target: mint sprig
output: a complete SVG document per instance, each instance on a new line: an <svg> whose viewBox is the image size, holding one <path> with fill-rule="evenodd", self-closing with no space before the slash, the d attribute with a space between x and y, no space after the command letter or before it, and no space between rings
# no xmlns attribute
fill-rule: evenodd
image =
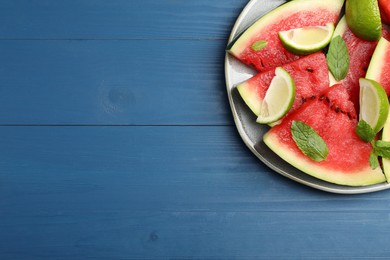
<svg viewBox="0 0 390 260"><path fill-rule="evenodd" d="M370 142L374 139L376 134L374 130L372 128L366 121L362 120L360 120L357 125L355 130L361 140L365 142Z"/></svg>
<svg viewBox="0 0 390 260"><path fill-rule="evenodd" d="M376 169L379 165L379 162L378 157L386 158L390 159L390 142L381 140L375 140L375 133L371 126L366 122L364 120L360 120L355 130L361 140L365 142L371 142L373 150L371 151L369 159L369 162L372 169Z"/></svg>
<svg viewBox="0 0 390 260"><path fill-rule="evenodd" d="M251 49L255 51L258 51L266 47L268 43L266 40L259 40L252 44Z"/></svg>
<svg viewBox="0 0 390 260"><path fill-rule="evenodd" d="M326 56L327 61L329 70L337 81L339 81L345 78L348 72L349 68L350 59L349 58L348 49L345 42L341 36L335 36L330 43L327 55Z"/></svg>
<svg viewBox="0 0 390 260"><path fill-rule="evenodd" d="M328 147L324 141L315 130L308 125L303 122L292 120L291 130L292 136L299 149L306 155L313 160L319 162L323 160L327 157L328 153Z"/></svg>
<svg viewBox="0 0 390 260"><path fill-rule="evenodd" d="M385 158L390 158L390 142L385 141L381 140L376 140L378 141L375 141L373 146L374 150L377 155L382 157Z"/></svg>
<svg viewBox="0 0 390 260"><path fill-rule="evenodd" d="M372 169L376 169L379 165L378 155L373 151L371 151L369 158L369 162L370 166Z"/></svg>

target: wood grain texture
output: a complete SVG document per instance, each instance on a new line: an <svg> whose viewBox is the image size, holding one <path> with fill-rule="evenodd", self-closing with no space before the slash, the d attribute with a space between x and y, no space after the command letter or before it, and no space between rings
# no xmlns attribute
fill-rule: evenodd
<svg viewBox="0 0 390 260"><path fill-rule="evenodd" d="M49 125L62 124L117 124L121 125L170 124L202 124L221 125L232 124L231 112L228 105L223 66L226 42L222 40L214 41L150 40L70 41L59 40L51 41L0 41L0 60L7 65L0 68L0 124L45 124Z"/></svg>
<svg viewBox="0 0 390 260"><path fill-rule="evenodd" d="M200 0L196 1L174 0L145 0L141 1L131 0L69 0L65 1L55 0L17 0L3 2L0 9L0 39L160 39L164 38L199 39L226 39L235 20L243 7L247 4L248 0L236 0L214 1Z"/></svg>
<svg viewBox="0 0 390 260"><path fill-rule="evenodd" d="M331 194L309 188L282 177L265 166L244 146L234 126L227 99L223 67L224 51L232 25L248 0L205 1L161 0L16 0L2 2L0 10L0 148L0 259L271 259L389 259L388 239L390 234L390 191L351 196Z"/></svg>
<svg viewBox="0 0 390 260"><path fill-rule="evenodd" d="M59 127L53 127L0 127L2 139L0 165L0 254L3 259L103 258L108 259L169 258L272 258L283 259L303 257L315 258L344 257L385 257L390 255L387 239L390 234L389 209L389 191L355 196L345 196L326 193L305 187L280 176L270 170L257 160L242 144L234 129L230 126L176 127Z"/></svg>

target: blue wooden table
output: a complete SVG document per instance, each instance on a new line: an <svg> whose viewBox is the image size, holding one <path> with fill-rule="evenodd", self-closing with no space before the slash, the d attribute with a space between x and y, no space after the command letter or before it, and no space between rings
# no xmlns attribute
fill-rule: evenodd
<svg viewBox="0 0 390 260"><path fill-rule="evenodd" d="M215 259L297 259L307 258L390 259L390 191L358 195L338 195L315 190L286 179L265 166L246 148L236 130L228 103L224 78L224 51L231 28L247 0L208 1L157 0L2 0L0 4L0 178L0 259L141 259L145 258L180 259L196 258Z"/></svg>

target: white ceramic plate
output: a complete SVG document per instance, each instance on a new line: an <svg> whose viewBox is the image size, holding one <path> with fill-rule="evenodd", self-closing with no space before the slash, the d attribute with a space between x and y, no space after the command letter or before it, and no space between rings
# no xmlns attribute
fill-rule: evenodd
<svg viewBox="0 0 390 260"><path fill-rule="evenodd" d="M263 135L268 131L269 127L262 125L256 123L256 118L243 101L234 87L239 83L253 76L256 72L239 62L234 58L227 54L225 58L225 72L228 96L235 123L240 134L244 142L253 153L265 164L278 173L300 183L317 189L335 193L348 194L353 194L373 192L390 188L390 184L384 183L361 187L352 187L334 184L320 180L304 173L287 163L269 149L262 140ZM271 10L285 2L281 0L251 0L244 9L238 18L232 30L229 40L229 42L233 41L237 36L259 18Z"/></svg>

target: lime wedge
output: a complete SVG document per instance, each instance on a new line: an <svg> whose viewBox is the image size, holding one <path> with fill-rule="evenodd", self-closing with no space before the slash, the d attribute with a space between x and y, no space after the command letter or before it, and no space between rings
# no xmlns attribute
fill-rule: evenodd
<svg viewBox="0 0 390 260"><path fill-rule="evenodd" d="M287 71L280 67L275 68L275 76L272 80L268 89L266 93L260 109L260 113L257 119L257 122L263 124L270 124L277 121L283 117L289 111L291 107L294 102L295 96L295 85L293 80Z"/></svg>
<svg viewBox="0 0 390 260"><path fill-rule="evenodd" d="M306 55L320 50L327 46L332 38L334 27L333 23L329 23L324 26L311 26L282 31L278 33L280 39L284 47L291 52L295 54L302 55Z"/></svg>
<svg viewBox="0 0 390 260"><path fill-rule="evenodd" d="M386 92L380 84L373 80L361 78L359 79L360 89L360 120L364 120L371 126L376 133L380 131L383 127L387 119L389 111L389 104Z"/></svg>
<svg viewBox="0 0 390 260"><path fill-rule="evenodd" d="M372 41L379 40L382 34L382 28L380 12L377 0L347 0L346 3L345 13L346 19L348 26L353 33L359 37L365 40Z"/></svg>

